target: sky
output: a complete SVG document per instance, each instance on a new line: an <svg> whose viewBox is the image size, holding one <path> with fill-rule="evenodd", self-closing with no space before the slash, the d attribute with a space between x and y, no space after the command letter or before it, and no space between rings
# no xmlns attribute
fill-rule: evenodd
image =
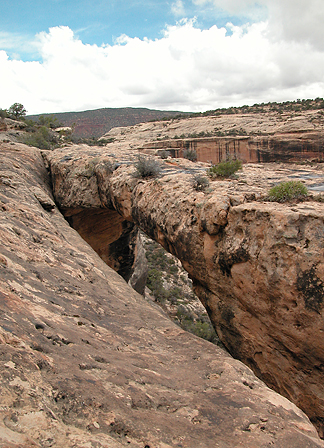
<svg viewBox="0 0 324 448"><path fill-rule="evenodd" d="M108 107L145 107L155 109L199 112L224 107L248 105L272 101L290 101L324 96L324 0L90 0L0 0L0 108L7 108L15 102L22 103L30 114L78 111Z"/></svg>

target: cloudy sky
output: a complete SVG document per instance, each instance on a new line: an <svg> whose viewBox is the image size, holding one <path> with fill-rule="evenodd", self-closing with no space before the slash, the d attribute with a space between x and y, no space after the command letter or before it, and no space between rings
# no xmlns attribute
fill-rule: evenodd
<svg viewBox="0 0 324 448"><path fill-rule="evenodd" d="M202 111L223 107L273 101L283 101L324 96L324 0L85 0L0 0L0 108L7 108L15 102L23 103L29 114L84 110L105 107L146 107L165 110Z"/></svg>

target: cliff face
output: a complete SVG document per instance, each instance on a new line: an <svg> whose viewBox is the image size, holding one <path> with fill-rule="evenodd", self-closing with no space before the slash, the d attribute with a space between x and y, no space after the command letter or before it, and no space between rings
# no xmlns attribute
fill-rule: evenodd
<svg viewBox="0 0 324 448"><path fill-rule="evenodd" d="M324 446L306 416L290 402L269 389L253 375L251 370L216 346L186 333L129 287L121 277L106 265L92 249L66 222L53 201L48 174L39 151L19 144L2 144L1 150L0 193L0 233L1 243L0 266L0 347L1 351L0 372L1 383L0 446L10 448L95 446L99 448L143 447L158 448L184 447L201 448L215 447L264 446L311 448ZM70 175L70 186L80 187L78 197L75 189L69 200L79 207L86 193L91 196L81 176L72 177L77 163L83 163L77 151L68 153L57 151L51 161L56 188L65 186ZM119 196L118 207L127 209L129 184L125 184L124 196ZM116 200L118 186L124 171L118 169L112 199ZM90 191L95 202L98 198L98 189ZM64 200L61 190L56 192L63 204ZM107 211L107 217L115 218L114 214ZM94 225L98 216L93 212ZM115 231L111 225L107 233Z"/></svg>
<svg viewBox="0 0 324 448"><path fill-rule="evenodd" d="M301 179L314 191L323 189L323 169L322 165L306 166L277 164L259 165L246 165L234 181L214 181L206 192L196 192L192 186L192 174L206 170L203 164L193 164L187 161L173 160L164 162L161 177L153 180L138 180L133 175L134 152L103 149L95 150L79 147L56 151L48 155L53 182L54 195L64 214L74 213L83 208L98 209L113 208L126 220L134 223L180 259L193 280L196 292L205 306L222 341L232 354L251 367L266 383L301 407L322 432L324 417L323 386L324 345L322 336L323 330L324 268L323 258L324 240L324 203L311 201L294 204L278 204L265 201L269 187L282 180ZM102 166L110 166L118 159L119 167L102 178ZM86 178L80 175L93 162L93 176ZM87 200L91 195L92 203Z"/></svg>
<svg viewBox="0 0 324 448"><path fill-rule="evenodd" d="M153 150L156 152L163 150L169 151L173 157L183 157L186 150L192 150L196 151L198 160L204 162L209 162L216 164L229 157L238 159L245 163L266 162L274 162L278 161L287 162L298 162L313 159L321 162L324 158L324 132L298 132L294 133L282 134L272 136L246 137L248 136L202 138L166 140L159 142L146 143L143 148L147 150Z"/></svg>
<svg viewBox="0 0 324 448"><path fill-rule="evenodd" d="M228 157L240 158L244 163L255 162L273 162L277 161L288 162L314 159L318 161L324 159L324 119L323 110L314 110L305 112L277 114L273 112L248 114L223 115L207 117L169 120L165 122L147 123L125 128L114 128L103 137L115 139L116 144L121 142L124 148L139 148L148 152L154 153L160 150L168 150L173 157L182 157L185 149L194 149L197 153L199 161L217 163Z"/></svg>

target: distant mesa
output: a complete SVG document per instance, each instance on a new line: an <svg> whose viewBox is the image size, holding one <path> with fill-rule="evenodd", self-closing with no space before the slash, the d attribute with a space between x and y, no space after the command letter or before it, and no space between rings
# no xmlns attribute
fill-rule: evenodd
<svg viewBox="0 0 324 448"><path fill-rule="evenodd" d="M73 112L55 113L54 115L62 125L70 127L74 125L74 137L79 138L100 137L115 127L120 127L129 126L154 120L159 120L168 117L173 117L184 113L177 111L167 111L153 110L145 108L135 108L128 107L124 108L106 108L77 112ZM39 114L37 115L30 115L26 117L37 122L41 115L49 115L47 114Z"/></svg>

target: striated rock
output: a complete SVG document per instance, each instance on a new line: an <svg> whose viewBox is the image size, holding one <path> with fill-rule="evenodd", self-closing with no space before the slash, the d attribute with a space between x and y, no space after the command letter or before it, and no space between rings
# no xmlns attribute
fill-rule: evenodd
<svg viewBox="0 0 324 448"><path fill-rule="evenodd" d="M216 164L229 157L240 159L243 163L266 162L274 162L278 161L287 162L298 162L302 160L310 160L323 161L324 157L324 132L296 132L296 133L273 135L275 136L249 137L245 136L237 137L221 137L167 140L162 142L145 144L143 148L157 151L166 150L174 157L183 157L186 150L196 150L198 161L209 162Z"/></svg>
<svg viewBox="0 0 324 448"><path fill-rule="evenodd" d="M161 176L157 179L141 180L134 178L131 163L134 153L125 151L111 153L108 149L96 151L97 161L118 158L120 166L106 178L104 185L94 181L92 195L93 205L87 203L89 191L74 173L93 160L93 149L71 148L67 151L58 150L48 155L53 179L54 194L65 214L80 207L114 207L123 218L133 222L170 252L179 258L193 280L196 292L207 310L221 340L233 355L251 367L257 375L273 388L294 402L306 412L322 434L324 417L323 386L324 345L322 336L323 330L324 268L323 258L324 224L324 204L311 199L305 203L279 204L265 201L269 188L281 180L302 179L312 192L324 190L322 166L272 164L264 165L246 165L235 179L212 182L209 191L197 193L192 187L192 174L204 171L203 165L181 160L163 163ZM64 159L64 154L68 154L68 160Z"/></svg>
<svg viewBox="0 0 324 448"><path fill-rule="evenodd" d="M269 111L265 113L222 115L183 119L175 119L165 122L145 123L130 127L114 128L102 137L114 139L115 143L109 147L129 148L138 148L147 152L158 153L162 150L168 150L172 157L183 157L185 149L191 149L197 151L198 161L218 163L227 157L237 157L245 163L254 162L297 161L311 159L322 161L324 157L324 120L323 109L295 113L281 114Z"/></svg>
<svg viewBox="0 0 324 448"><path fill-rule="evenodd" d="M43 207L52 201L49 179L39 150L17 145L1 145L1 169L0 198L0 236L1 240L0 279L1 312L0 317L1 380L0 445L9 448L54 447L61 448L88 446L119 448L129 446L133 448L212 447L266 446L312 448L324 446L307 418L295 405L266 387L249 369L219 348L180 329L126 284L120 276L106 265L87 243L69 226L57 208ZM72 151L61 167L66 175L71 174L73 163L84 163ZM84 184L80 176L74 178L70 185Z"/></svg>

